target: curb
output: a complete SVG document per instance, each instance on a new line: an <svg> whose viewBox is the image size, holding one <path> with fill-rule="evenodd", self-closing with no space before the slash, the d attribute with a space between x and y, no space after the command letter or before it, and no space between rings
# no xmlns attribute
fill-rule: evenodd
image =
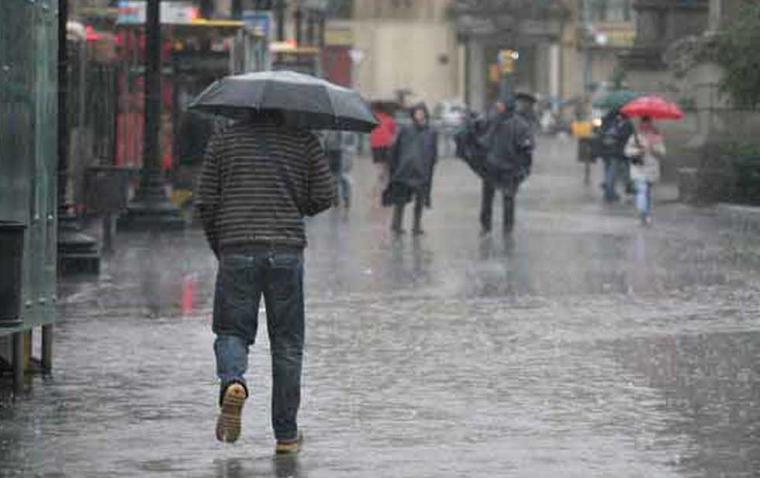
<svg viewBox="0 0 760 478"><path fill-rule="evenodd" d="M732 224L739 223L738 225L743 229L757 229L760 233L760 207L754 206L739 205L727 203L719 203L715 205L715 210L718 214L720 216L729 220Z"/></svg>

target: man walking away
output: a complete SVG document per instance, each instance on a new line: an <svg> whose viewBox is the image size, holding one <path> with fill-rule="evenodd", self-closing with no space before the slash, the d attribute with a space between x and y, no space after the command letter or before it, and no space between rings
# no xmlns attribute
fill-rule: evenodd
<svg viewBox="0 0 760 478"><path fill-rule="evenodd" d="M490 234L492 227L492 218L493 200L497 189L503 192L503 230L505 234L511 234L514 224L515 198L521 182L529 176L531 171L534 140L531 127L521 116L514 113L508 100L500 98L495 105L496 113L486 134L483 146L487 148L486 161L487 177L483 180L481 212L480 216L482 236Z"/></svg>
<svg viewBox="0 0 760 478"><path fill-rule="evenodd" d="M399 133L391 153L390 170L390 183L383 195L383 204L387 206L394 205L391 230L398 235L403 233L403 218L406 205L414 200L414 220L413 233L418 236L424 233L421 222L424 206L430 207L432 179L438 153L437 146L438 141L437 132L430 126L429 115L427 107L421 103L411 108L412 124L403 127Z"/></svg>
<svg viewBox="0 0 760 478"><path fill-rule="evenodd" d="M213 315L214 346L218 376L221 382L216 436L220 441L235 442L241 432L241 411L249 393L244 377L248 363L248 352L256 337L259 305L262 295L265 302L272 361L272 379L271 412L277 453L297 453L303 437L297 427L304 338L303 253L306 242L303 217L315 215L331 207L335 198L335 186L318 139L309 132L283 126L280 115L273 113L261 113L216 134L210 139L198 184L197 207L209 245L219 260Z"/></svg>

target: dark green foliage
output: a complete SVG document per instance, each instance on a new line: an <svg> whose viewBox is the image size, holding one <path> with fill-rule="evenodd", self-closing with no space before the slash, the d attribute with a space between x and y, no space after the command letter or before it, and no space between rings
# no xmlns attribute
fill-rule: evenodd
<svg viewBox="0 0 760 478"><path fill-rule="evenodd" d="M733 176L735 179L730 200L734 202L753 204L760 204L760 144L754 143L737 143L728 145L724 148L724 157L728 160L733 172Z"/></svg>
<svg viewBox="0 0 760 478"><path fill-rule="evenodd" d="M748 1L744 5L740 14L734 22L721 33L718 39L718 48L717 61L726 70L721 86L723 90L731 95L737 106L755 108L760 104L760 3L753 1Z"/></svg>

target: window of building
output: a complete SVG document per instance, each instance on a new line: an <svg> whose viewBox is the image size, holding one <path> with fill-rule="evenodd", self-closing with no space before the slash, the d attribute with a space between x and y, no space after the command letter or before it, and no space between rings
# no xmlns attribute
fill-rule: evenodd
<svg viewBox="0 0 760 478"><path fill-rule="evenodd" d="M590 20L593 22L624 22L631 21L633 16L632 0L585 0L585 6L589 11L587 12Z"/></svg>

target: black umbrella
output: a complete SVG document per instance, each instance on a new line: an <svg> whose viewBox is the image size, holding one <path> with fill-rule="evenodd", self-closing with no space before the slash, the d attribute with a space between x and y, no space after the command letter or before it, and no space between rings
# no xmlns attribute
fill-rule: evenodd
<svg viewBox="0 0 760 478"><path fill-rule="evenodd" d="M356 91L336 85L324 80L311 76L290 71L265 71L225 77L213 83L192 102L190 108L224 116L235 119L239 119L257 111L278 111L283 113L287 124L307 129L325 129L369 132L376 127L378 123L366 102Z"/></svg>
<svg viewBox="0 0 760 478"><path fill-rule="evenodd" d="M490 178L492 174L486 162L487 151L481 140L486 124L485 120L481 118L466 121L463 127L456 133L454 138L457 146L456 156L463 160L478 176L484 179Z"/></svg>

